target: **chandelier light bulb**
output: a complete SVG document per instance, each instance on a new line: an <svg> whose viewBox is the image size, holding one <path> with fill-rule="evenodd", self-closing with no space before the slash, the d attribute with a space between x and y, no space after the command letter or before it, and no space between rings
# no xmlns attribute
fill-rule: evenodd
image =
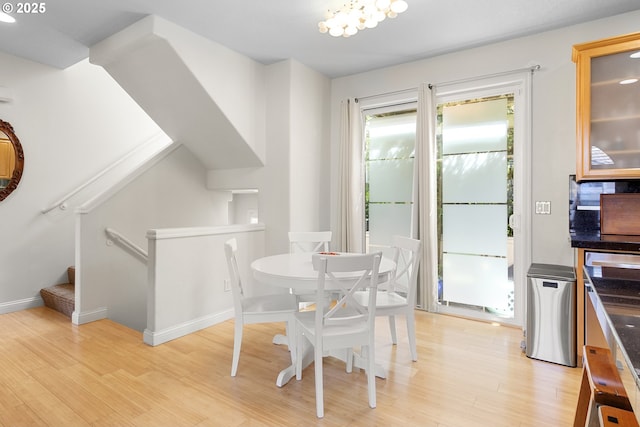
<svg viewBox="0 0 640 427"><path fill-rule="evenodd" d="M344 31L342 27L338 26L335 26L331 28L330 27L329 34L334 37L339 37L343 35L344 33Z"/></svg>
<svg viewBox="0 0 640 427"><path fill-rule="evenodd" d="M357 26L360 21L361 17L361 15L359 11L354 9L355 10L351 10L348 14L348 19L349 25L356 26Z"/></svg>
<svg viewBox="0 0 640 427"><path fill-rule="evenodd" d="M401 13L407 10L408 8L408 4L403 0L394 0L390 5L390 9L397 14Z"/></svg>
<svg viewBox="0 0 640 427"><path fill-rule="evenodd" d="M378 21L372 18L365 21L365 27L371 29L371 28L375 28L378 24Z"/></svg>
<svg viewBox="0 0 640 427"><path fill-rule="evenodd" d="M344 4L342 8L334 11L328 10L325 16L325 20L318 24L319 33L328 33L334 37L349 37L355 35L358 31L367 28L374 28L381 22L387 18L395 18L398 14L407 10L408 6L406 0L352 0Z"/></svg>
<svg viewBox="0 0 640 427"><path fill-rule="evenodd" d="M345 28L344 35L346 37L351 36L356 34L358 31L358 29L354 26L348 26Z"/></svg>

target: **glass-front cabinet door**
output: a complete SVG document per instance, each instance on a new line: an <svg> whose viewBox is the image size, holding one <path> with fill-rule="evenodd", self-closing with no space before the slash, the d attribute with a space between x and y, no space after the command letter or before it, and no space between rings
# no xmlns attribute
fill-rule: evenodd
<svg viewBox="0 0 640 427"><path fill-rule="evenodd" d="M577 77L577 163L576 176L578 180L612 178L640 178L640 32L587 43L574 45L572 59L576 63Z"/></svg>

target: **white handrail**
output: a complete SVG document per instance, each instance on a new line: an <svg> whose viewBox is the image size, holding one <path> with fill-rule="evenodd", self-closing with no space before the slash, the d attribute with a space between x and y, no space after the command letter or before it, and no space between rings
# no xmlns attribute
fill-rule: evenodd
<svg viewBox="0 0 640 427"><path fill-rule="evenodd" d="M158 133L139 146L135 148L124 156L102 170L93 177L84 183L68 193L66 195L59 199L47 208L42 210L42 214L46 214L57 208L61 210L66 210L68 206L66 201L68 200L106 175L128 160L139 151L157 140L167 138L163 133Z"/></svg>
<svg viewBox="0 0 640 427"><path fill-rule="evenodd" d="M144 261L148 263L148 253L143 249L138 246L134 243L118 232L111 228L107 227L105 231L108 237L107 243L108 245L116 242L120 244L125 248L129 250Z"/></svg>

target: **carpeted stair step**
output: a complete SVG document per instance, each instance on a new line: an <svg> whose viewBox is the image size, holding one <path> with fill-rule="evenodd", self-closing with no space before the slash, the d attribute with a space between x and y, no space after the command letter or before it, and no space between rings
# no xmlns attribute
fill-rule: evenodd
<svg viewBox="0 0 640 427"><path fill-rule="evenodd" d="M62 313L69 317L71 317L75 307L75 268L70 266L67 270L68 283L54 285L40 290L40 294L46 306Z"/></svg>

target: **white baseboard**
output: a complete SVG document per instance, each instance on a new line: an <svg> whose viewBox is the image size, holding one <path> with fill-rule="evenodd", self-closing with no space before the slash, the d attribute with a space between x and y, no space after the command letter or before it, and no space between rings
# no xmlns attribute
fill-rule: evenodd
<svg viewBox="0 0 640 427"><path fill-rule="evenodd" d="M234 313L233 308L225 311L206 316L173 326L160 331L152 331L148 329L144 329L143 338L144 342L149 345L155 346L189 334L225 321L234 317Z"/></svg>
<svg viewBox="0 0 640 427"><path fill-rule="evenodd" d="M33 297L19 300L2 303L0 303L0 314L5 314L9 313L37 307L44 305L42 298L38 296Z"/></svg>
<svg viewBox="0 0 640 427"><path fill-rule="evenodd" d="M78 325L87 323L107 318L108 316L108 311L106 307L102 307L92 311L83 312L79 313L78 311L74 311L72 315L72 323Z"/></svg>

